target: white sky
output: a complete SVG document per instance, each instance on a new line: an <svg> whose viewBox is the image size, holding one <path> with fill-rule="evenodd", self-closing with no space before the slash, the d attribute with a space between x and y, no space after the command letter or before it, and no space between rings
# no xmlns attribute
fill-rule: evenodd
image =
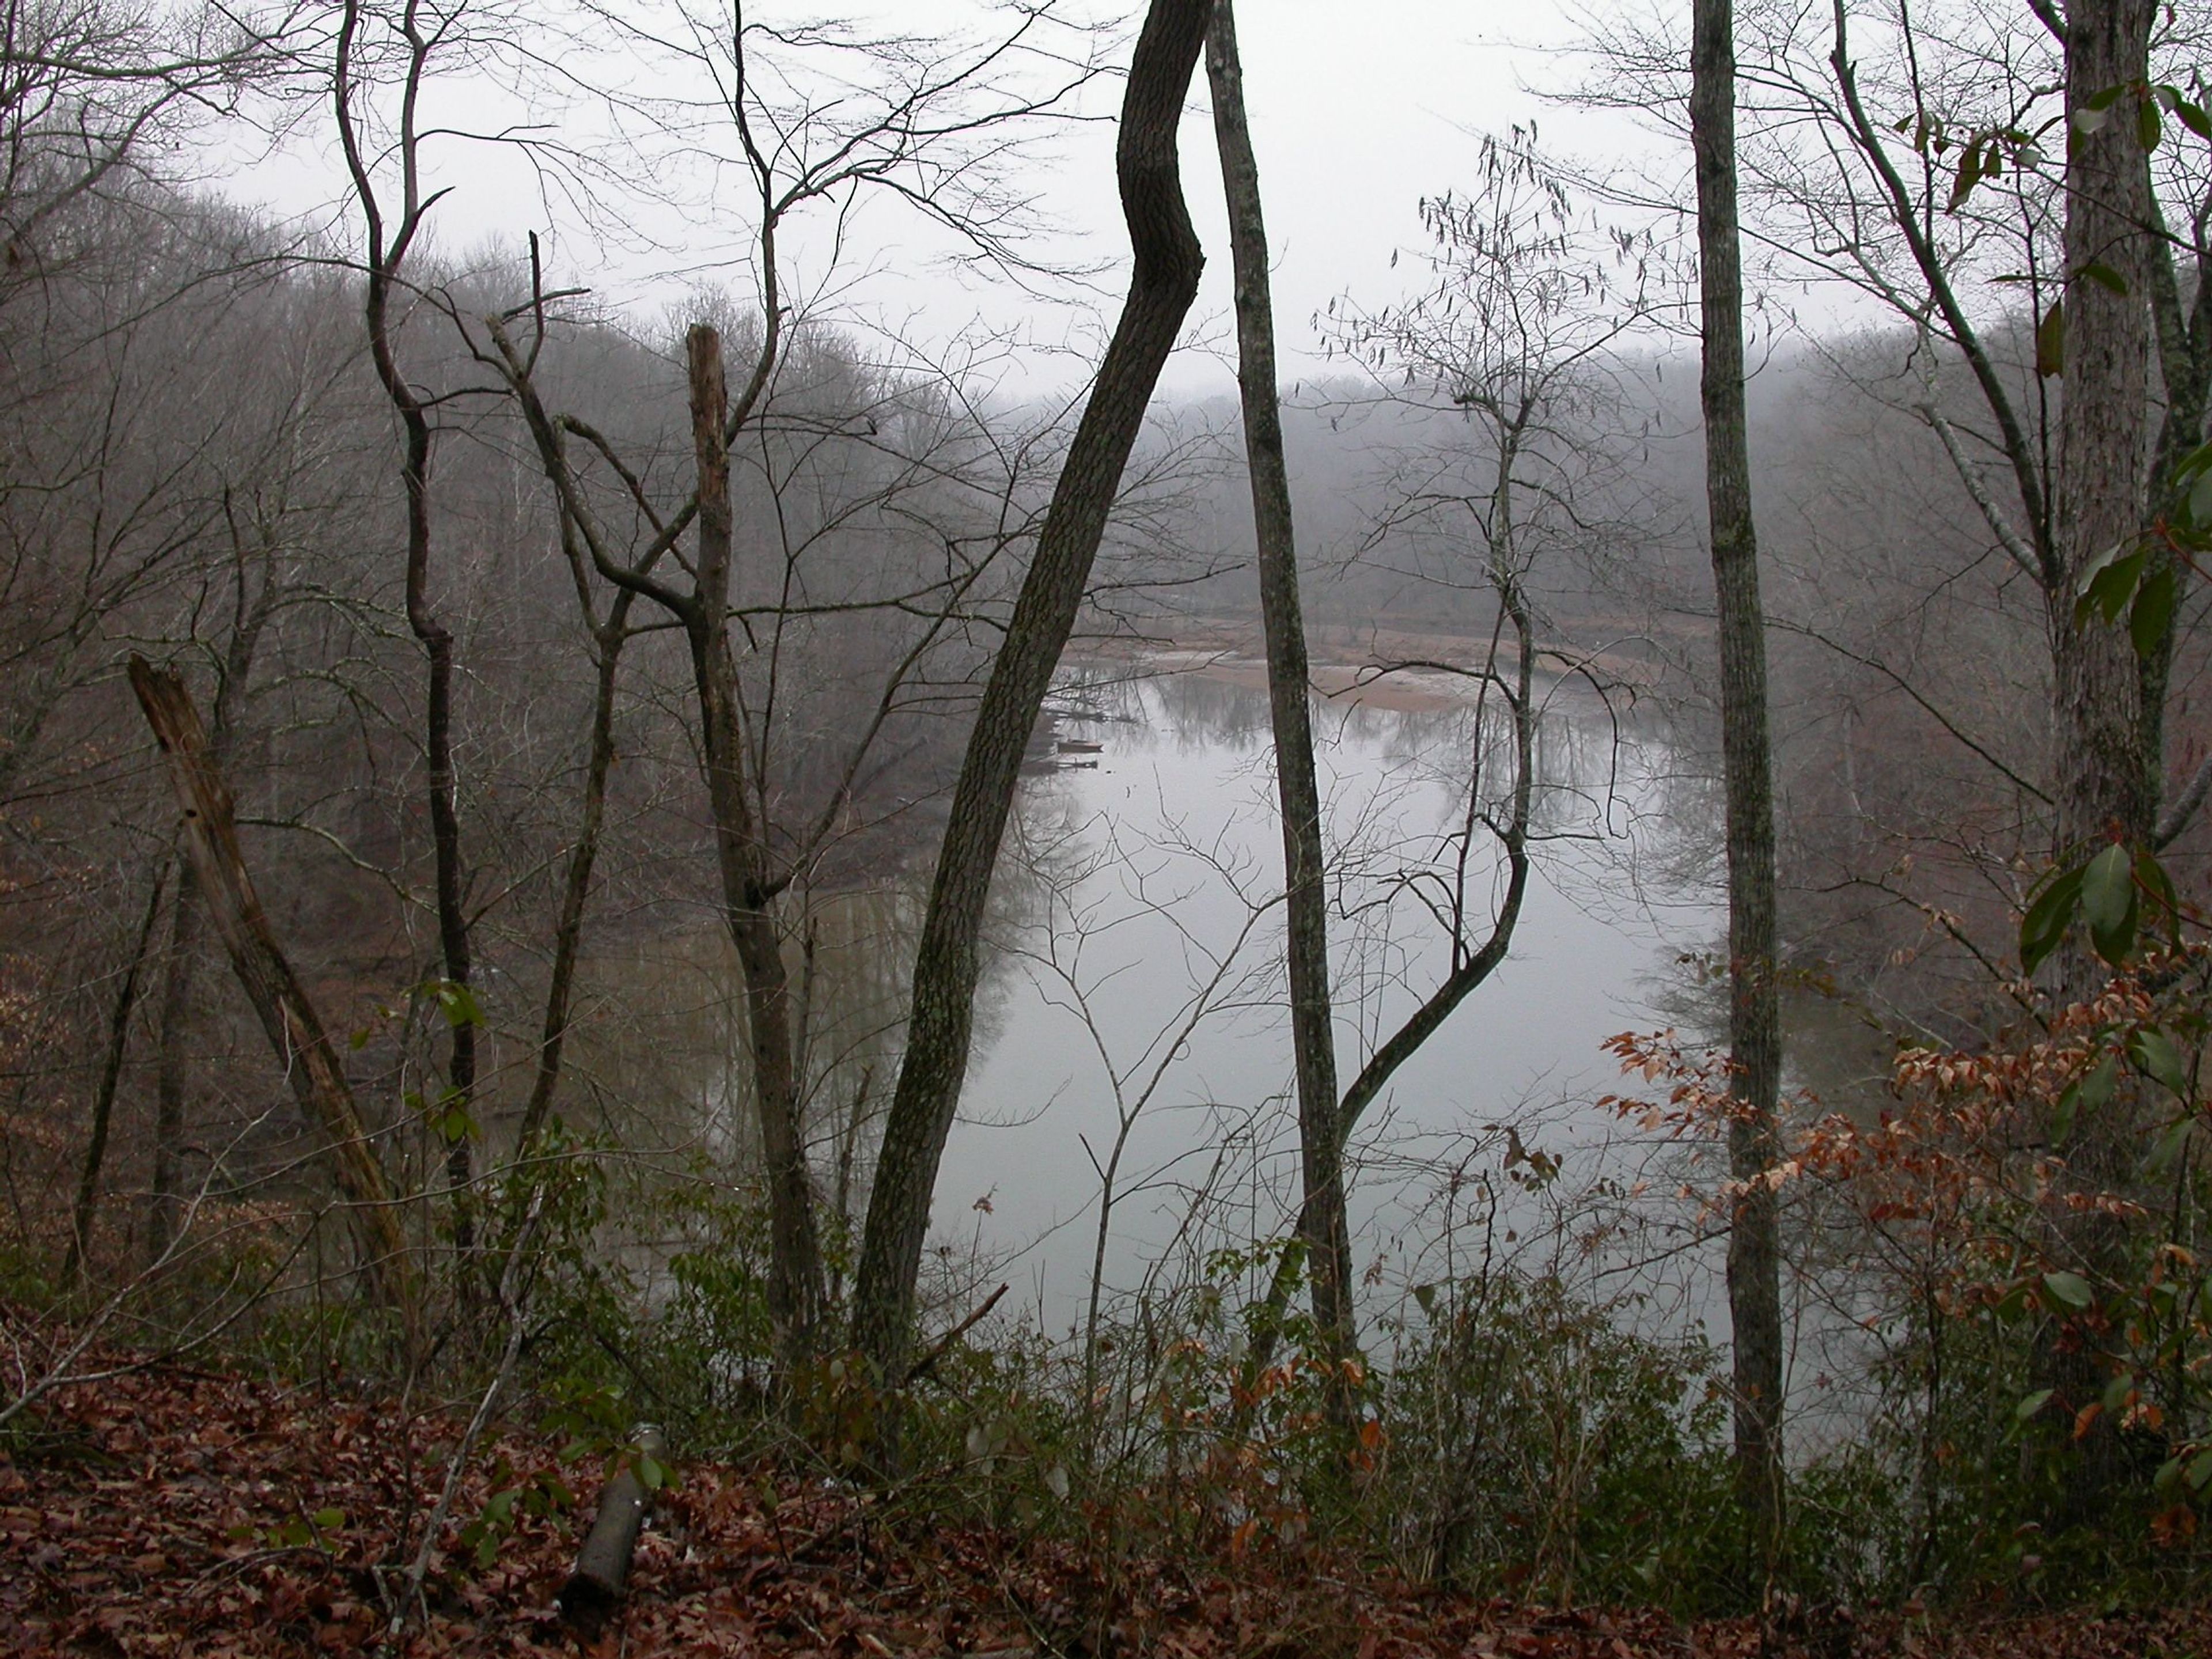
<svg viewBox="0 0 2212 1659"><path fill-rule="evenodd" d="M1238 19L1249 105L1274 258L1274 304L1286 383L1320 367L1313 314L1347 290L1373 305L1405 291L1417 267L1391 268L1392 251L1419 246L1419 198L1468 183L1480 133L1538 119L1547 149L1584 161L1649 152L1657 142L1621 117L1547 105L1530 88L1562 86L1573 72L1548 50L1573 38L1559 0L1244 0ZM1042 351L1007 374L1013 390L1071 385L1091 362L1126 280L1127 252L1113 186L1110 125L1068 129L1038 161L1037 193L1066 232L1048 249L1057 260L1105 262L1097 289L1052 301L946 270L942 238L933 240L905 210L871 208L840 258L841 306L854 317L940 343L975 325L1078 348L1073 356ZM659 247L647 252L587 234L546 204L531 171L512 150L453 141L428 152L429 185L453 191L434 210L434 244L450 254L520 243L529 229L554 232L555 275L652 319L720 265L729 287L749 290L740 256L750 226L743 210L670 210L646 198L623 204L619 216ZM1163 388L1182 396L1234 391L1228 250L1201 64L1183 131L1183 181L1208 262L1191 332L1216 347L1179 353ZM308 121L286 153L234 171L227 187L290 213L337 200L340 179L326 115ZM544 118L501 88L476 80L433 88L430 120L481 128L505 118ZM892 15L902 28L988 27L982 0L909 0ZM792 238L793 263L803 283L826 267L824 216ZM1094 106L1110 110L1121 96L1118 80L1097 87Z"/></svg>

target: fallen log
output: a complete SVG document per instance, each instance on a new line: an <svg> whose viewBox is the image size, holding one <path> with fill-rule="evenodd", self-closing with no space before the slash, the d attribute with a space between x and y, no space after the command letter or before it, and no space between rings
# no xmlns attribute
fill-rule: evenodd
<svg viewBox="0 0 2212 1659"><path fill-rule="evenodd" d="M658 1467L665 1455L665 1440L657 1425L640 1425L632 1437L635 1453L605 1486L592 1525L579 1553L576 1565L556 1597L565 1620L588 1638L595 1638L623 1597L637 1540L660 1480L648 1484L640 1475L639 1464L648 1460Z"/></svg>

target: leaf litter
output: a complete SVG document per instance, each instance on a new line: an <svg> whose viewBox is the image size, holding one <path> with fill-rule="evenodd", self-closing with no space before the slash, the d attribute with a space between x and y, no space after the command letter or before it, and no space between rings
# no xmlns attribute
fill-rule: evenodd
<svg viewBox="0 0 2212 1659"><path fill-rule="evenodd" d="M1900 1655L1939 1659L2027 1659L2212 1654L2212 1612L2189 1607L2121 1616L2059 1610L1953 1620L1796 1611L1762 1633L1751 1618L1684 1625L1654 1609L1540 1608L1420 1588L1316 1553L1250 1553L1212 1567L1163 1557L1118 1557L1007 1528L902 1517L867 1492L753 1464L688 1465L641 1538L625 1606L594 1642L564 1626L556 1606L603 1469L562 1464L556 1440L512 1430L490 1438L471 1462L435 1553L422 1607L388 1650L396 1655L810 1655L860 1659L963 1654L1087 1659L1733 1659ZM389 1604L460 1433L456 1415L148 1362L143 1369L49 1394L0 1447L0 1653L204 1656L347 1653L380 1649L390 1625ZM542 1478L574 1486L578 1507L514 1517L486 1566L463 1530L496 1492Z"/></svg>

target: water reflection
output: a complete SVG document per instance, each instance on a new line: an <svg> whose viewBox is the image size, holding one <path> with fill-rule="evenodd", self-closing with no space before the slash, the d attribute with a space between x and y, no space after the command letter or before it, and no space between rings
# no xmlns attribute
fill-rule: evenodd
<svg viewBox="0 0 2212 1659"><path fill-rule="evenodd" d="M1121 678L1096 672L1068 676L1060 698L1102 749L1096 770L1063 770L1030 781L1002 885L1022 893L995 940L1007 972L996 1041L978 1049L939 1189L939 1228L1002 1255L1034 1316L1055 1334L1074 1322L1097 1258L1097 1216L1109 1174L1115 1200L1102 1261L1109 1284L1130 1289L1158 1269L1164 1249L1209 1228L1218 1243L1273 1236L1291 1192L1291 1075L1277 901L1281 865L1264 690L1217 672ZM1510 1131L1586 1164L1621 1133L1583 1104L1616 1080L1602 1038L1653 1018L1649 1002L1680 945L1711 938L1718 920L1678 827L1709 821L1662 725L1623 715L1565 684L1548 693L1535 746L1534 878L1509 959L1402 1070L1360 1131L1354 1153L1363 1261L1415 1253L1435 1172ZM1512 788L1510 732L1495 704L1485 718L1458 684L1415 686L1316 704L1331 859L1332 972L1337 992L1340 1073L1346 1079L1448 971L1451 946L1437 911L1462 861L1479 941L1505 876L1497 842L1478 824ZM1467 836L1470 786L1479 823Z"/></svg>

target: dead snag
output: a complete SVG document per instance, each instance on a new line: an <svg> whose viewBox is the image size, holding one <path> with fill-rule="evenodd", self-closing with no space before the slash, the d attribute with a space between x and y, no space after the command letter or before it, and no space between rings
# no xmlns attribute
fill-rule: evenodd
<svg viewBox="0 0 2212 1659"><path fill-rule="evenodd" d="M418 1310L405 1239L385 1171L370 1141L339 1060L304 988L290 967L257 896L238 839L232 797L210 753L204 727L181 678L134 654L128 665L131 683L164 756L183 811L185 852L230 960L305 1115L328 1136L337 1183L345 1198L374 1293L381 1303L400 1311L411 1352L419 1329Z"/></svg>

